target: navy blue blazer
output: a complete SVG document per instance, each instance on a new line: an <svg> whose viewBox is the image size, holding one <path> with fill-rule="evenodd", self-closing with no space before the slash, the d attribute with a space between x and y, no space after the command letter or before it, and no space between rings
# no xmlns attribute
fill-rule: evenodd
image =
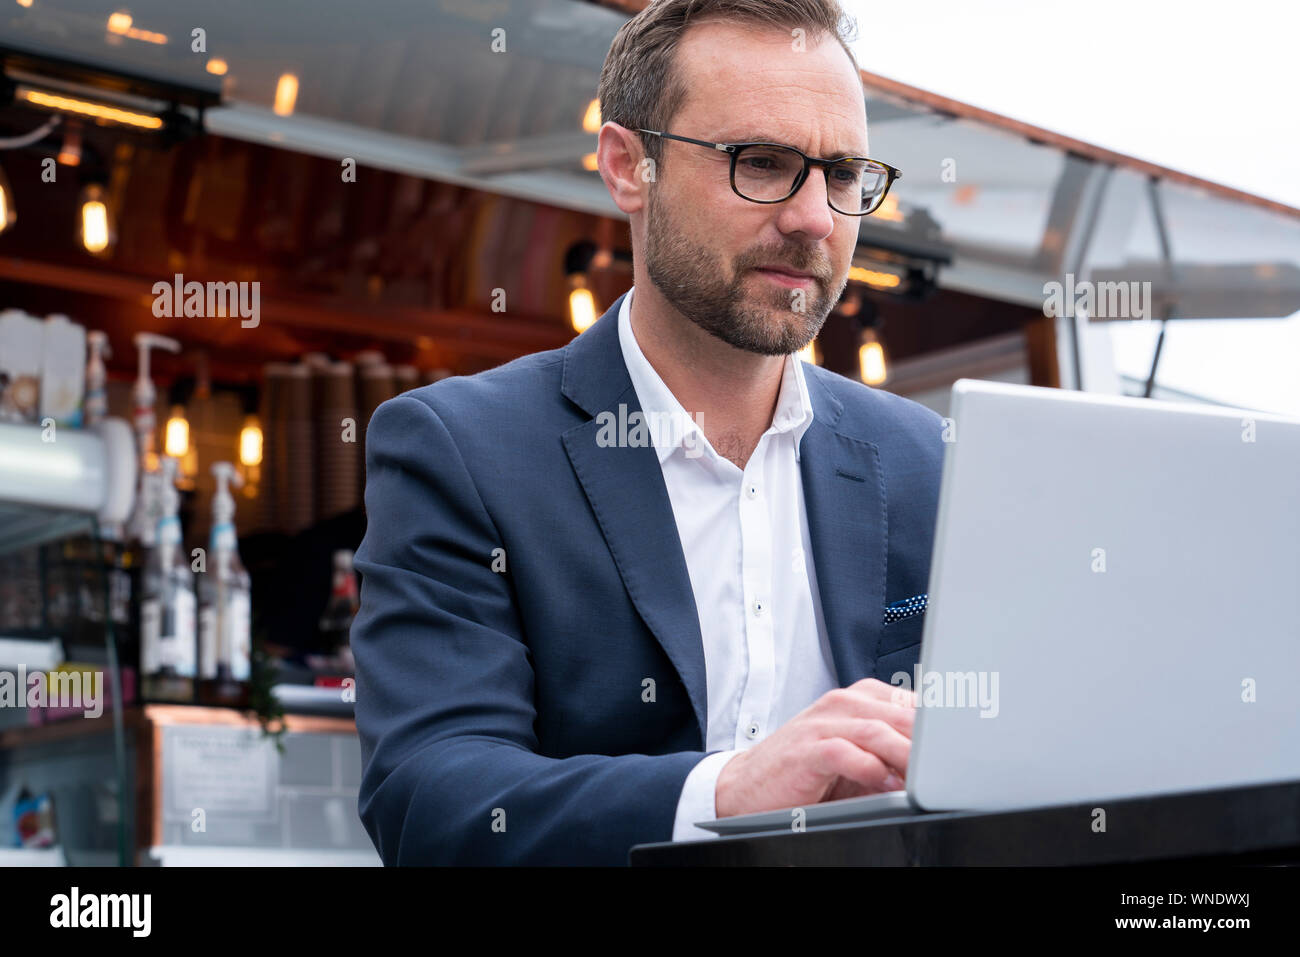
<svg viewBox="0 0 1300 957"><path fill-rule="evenodd" d="M598 413L641 409L621 354L618 333L619 298L591 328L564 348L527 356L479 375L446 379L391 399L376 410L366 433L366 533L355 560L362 577L360 609L350 635L357 668L356 717L364 764L359 814L385 864L625 864L632 844L670 840L679 793L689 772L704 756L707 682L697 610L662 473L653 447L597 445ZM884 606L927 591L942 460L942 419L917 403L805 364L814 420L801 440L801 467L816 576L837 677L842 684L911 670L918 659L922 614L884 624Z"/></svg>

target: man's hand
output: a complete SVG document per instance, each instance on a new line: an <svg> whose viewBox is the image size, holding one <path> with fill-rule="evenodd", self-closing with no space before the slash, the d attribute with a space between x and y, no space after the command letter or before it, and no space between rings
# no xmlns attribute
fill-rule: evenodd
<svg viewBox="0 0 1300 957"><path fill-rule="evenodd" d="M715 790L715 811L719 818L761 811L793 807L902 788L907 771L915 709L915 693L868 677L846 688L829 691L762 742L728 760L718 777Z"/></svg>

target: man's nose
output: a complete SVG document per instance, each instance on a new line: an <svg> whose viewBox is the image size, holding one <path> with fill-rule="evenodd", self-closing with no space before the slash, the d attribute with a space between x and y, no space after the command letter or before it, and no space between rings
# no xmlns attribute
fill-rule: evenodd
<svg viewBox="0 0 1300 957"><path fill-rule="evenodd" d="M828 204L825 177L821 170L813 168L794 195L781 204L781 212L778 218L778 227L783 234L801 234L811 240L822 240L829 236L835 225L835 214Z"/></svg>

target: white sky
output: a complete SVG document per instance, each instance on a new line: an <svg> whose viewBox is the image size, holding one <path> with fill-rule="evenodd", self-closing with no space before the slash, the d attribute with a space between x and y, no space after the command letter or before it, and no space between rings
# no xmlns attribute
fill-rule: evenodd
<svg viewBox="0 0 1300 957"><path fill-rule="evenodd" d="M840 0L860 26L855 52L863 69L1106 148L1300 207L1300 4L1292 0L1183 0L1093 0L1087 3L1016 0ZM1158 378L1161 383L1236 404L1300 414L1300 313L1284 321L1170 322ZM1114 336L1119 370L1145 374L1154 340L1149 332L1124 326ZM1299 249L1287 257L1300 261Z"/></svg>

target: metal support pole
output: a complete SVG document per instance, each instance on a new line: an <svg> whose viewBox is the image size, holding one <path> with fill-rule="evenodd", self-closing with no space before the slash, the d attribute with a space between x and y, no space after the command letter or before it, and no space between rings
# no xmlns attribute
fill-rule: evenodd
<svg viewBox="0 0 1300 957"><path fill-rule="evenodd" d="M1154 177L1150 177L1147 182L1149 199L1151 203L1157 236L1161 251L1161 256L1167 279L1172 283L1174 267L1166 220L1158 188L1158 180ZM1171 303L1167 301L1162 305L1161 325L1149 373L1144 388L1143 397L1151 398L1164 342L1168 320L1173 317L1174 311Z"/></svg>
<svg viewBox="0 0 1300 957"><path fill-rule="evenodd" d="M1100 169L1100 180L1088 208L1087 217L1082 230L1073 263L1068 271L1079 277L1086 263L1087 253L1097 226L1101 208L1113 169L1110 165ZM1081 347L1077 316L1071 303L1070 314L1071 350L1074 378L1074 388L1078 391L1083 391Z"/></svg>

